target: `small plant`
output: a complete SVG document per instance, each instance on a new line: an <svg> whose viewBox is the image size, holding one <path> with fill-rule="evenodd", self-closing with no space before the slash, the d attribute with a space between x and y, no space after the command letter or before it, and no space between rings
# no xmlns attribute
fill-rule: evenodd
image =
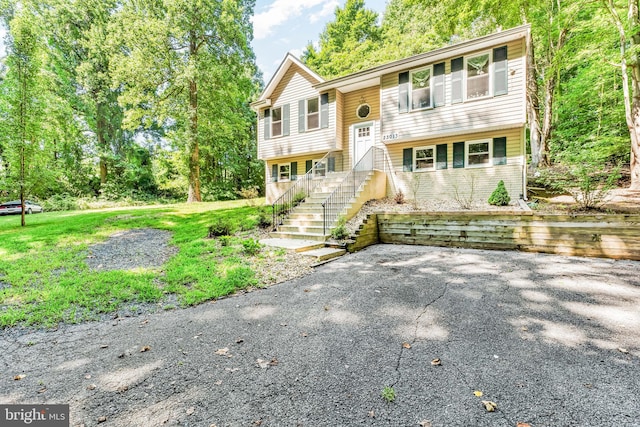
<svg viewBox="0 0 640 427"><path fill-rule="evenodd" d="M262 245L257 240L252 238L249 238L242 241L243 248L245 253L252 256L258 254L262 248Z"/></svg>
<svg viewBox="0 0 640 427"><path fill-rule="evenodd" d="M385 386L381 393L381 396L389 403L393 402L395 399L395 392L394 388L389 386Z"/></svg>
<svg viewBox="0 0 640 427"><path fill-rule="evenodd" d="M225 235L227 236L220 236L219 239L221 246L226 247L230 246L231 242L231 236Z"/></svg>
<svg viewBox="0 0 640 427"><path fill-rule="evenodd" d="M496 206L506 206L510 203L511 199L505 186L503 180L500 180L496 188L493 192L488 200L488 204Z"/></svg>
<svg viewBox="0 0 640 427"><path fill-rule="evenodd" d="M265 209L261 209L258 214L258 218L257 225L262 228L268 228L272 226L273 221L273 217L271 212L267 212Z"/></svg>
<svg viewBox="0 0 640 427"><path fill-rule="evenodd" d="M476 176L472 174L465 178L465 182L466 181L464 186L468 188L468 193L461 190L459 181L454 181L453 188L453 197L454 199L461 209L468 210L472 209L475 202L474 198L475 196L475 184Z"/></svg>
<svg viewBox="0 0 640 427"><path fill-rule="evenodd" d="M306 195L304 191L302 191L294 195L292 202L292 207L298 206L300 204L306 199Z"/></svg>
<svg viewBox="0 0 640 427"><path fill-rule="evenodd" d="M222 236L228 236L232 234L234 230L233 224L229 220L225 219L218 219L218 221L208 227L208 233L207 237L212 238Z"/></svg>
<svg viewBox="0 0 640 427"><path fill-rule="evenodd" d="M340 215L337 220L337 224L335 228L331 230L331 235L333 239L339 240L346 239L349 235L349 233L346 227L346 218L342 215Z"/></svg>
<svg viewBox="0 0 640 427"><path fill-rule="evenodd" d="M394 201L398 204L404 204L405 202L405 196L402 190L398 190L394 197Z"/></svg>
<svg viewBox="0 0 640 427"><path fill-rule="evenodd" d="M257 187L252 187L248 188L242 188L242 189L238 191L238 195L243 199L247 200L247 205L252 207L256 205L256 200L254 199L258 198L259 194L258 189Z"/></svg>

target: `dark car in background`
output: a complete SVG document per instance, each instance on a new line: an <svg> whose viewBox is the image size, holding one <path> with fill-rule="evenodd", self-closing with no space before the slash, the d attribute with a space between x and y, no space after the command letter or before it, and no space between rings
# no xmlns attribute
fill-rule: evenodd
<svg viewBox="0 0 640 427"><path fill-rule="evenodd" d="M0 215L19 214L22 212L22 206L20 200L12 201L0 204ZM27 214L38 213L43 213L43 208L38 204L27 200L25 203L25 211Z"/></svg>

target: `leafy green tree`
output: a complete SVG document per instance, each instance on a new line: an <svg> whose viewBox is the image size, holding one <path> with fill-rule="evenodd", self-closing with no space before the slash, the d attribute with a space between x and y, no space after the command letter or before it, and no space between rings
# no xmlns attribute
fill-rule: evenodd
<svg viewBox="0 0 640 427"><path fill-rule="evenodd" d="M210 96L224 103L224 92L231 89L237 81L252 80L255 73L254 57L249 44L252 37L250 17L253 13L254 0L126 0L123 4L111 29L113 40L122 41L114 47L118 53L113 58L113 75L123 92L118 101L127 108L123 125L134 130L141 124L147 127L155 125L167 129L167 137L183 149L188 167L188 202L201 201L201 146L212 143L205 135L203 123L209 123L213 126L220 124L221 116L217 111L223 106L212 102L213 107L203 109ZM225 79L224 69L233 69L236 73L231 81Z"/></svg>
<svg viewBox="0 0 640 427"><path fill-rule="evenodd" d="M8 24L10 36L8 40L7 72L3 82L5 99L3 115L3 153L6 161L8 184L19 188L18 194L22 204L21 225L25 227L25 201L38 177L38 163L40 151L39 129L42 118L42 77L40 73L43 50L42 38L38 31L41 25L29 2L11 3L3 11L3 18Z"/></svg>
<svg viewBox="0 0 640 427"><path fill-rule="evenodd" d="M604 7L608 12L616 28L619 39L619 49L620 67L622 75L622 85L625 110L625 120L628 128L631 142L630 149L631 189L640 190L640 12L637 0L628 0L627 2L611 0L601 0ZM628 80L631 75L631 81Z"/></svg>
<svg viewBox="0 0 640 427"><path fill-rule="evenodd" d="M372 10L366 9L364 0L347 0L343 8L337 7L335 11L335 20L327 24L320 36L319 49L315 48L312 43L308 44L302 58L305 63L321 75L328 78L336 77L361 70L379 63L375 58L374 54L379 47L381 36L381 29L377 24L378 14Z"/></svg>

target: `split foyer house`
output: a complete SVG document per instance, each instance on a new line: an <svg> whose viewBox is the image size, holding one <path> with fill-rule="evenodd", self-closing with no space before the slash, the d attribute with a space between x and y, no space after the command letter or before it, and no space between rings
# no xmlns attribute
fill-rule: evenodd
<svg viewBox="0 0 640 427"><path fill-rule="evenodd" d="M530 33L530 26L521 26L326 81L289 53L258 99L251 104L258 116L258 155L266 163L266 203L289 208L299 202L305 200L291 215L307 210L307 215L298 215L299 227L290 232L326 234L338 215L352 216L367 199L392 196L400 190L409 198L427 199L436 201L468 196L472 191L474 200L486 201L501 179L513 200L526 194L525 130L526 126L526 43Z"/></svg>

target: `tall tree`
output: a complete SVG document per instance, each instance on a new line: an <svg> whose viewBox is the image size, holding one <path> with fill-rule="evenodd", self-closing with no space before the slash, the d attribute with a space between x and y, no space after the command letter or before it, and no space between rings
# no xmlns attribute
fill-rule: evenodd
<svg viewBox="0 0 640 427"><path fill-rule="evenodd" d="M625 119L629 132L631 143L630 167L631 171L631 189L640 190L640 14L638 0L628 0L626 4L612 0L601 0L604 6L611 16L619 37L620 61L620 67L622 75L622 85L625 108ZM628 80L631 74L631 81Z"/></svg>
<svg viewBox="0 0 640 427"><path fill-rule="evenodd" d="M372 53L376 51L379 46L381 31L377 24L378 14L370 9L366 9L364 0L347 0L343 8L337 7L335 11L335 20L327 24L320 36L319 50L312 43L308 44L302 58L305 63L324 77L331 78L357 71L369 67L378 63Z"/></svg>
<svg viewBox="0 0 640 427"><path fill-rule="evenodd" d="M3 85L6 85L6 112L4 126L7 132L3 134L7 140L4 146L9 148L8 165L13 176L12 181L18 185L20 201L22 206L21 225L25 227L25 201L38 169L35 163L40 146L38 136L42 114L40 76L42 56L42 38L38 31L41 26L30 3L24 2L14 3L4 11L10 34L8 46L7 71Z"/></svg>
<svg viewBox="0 0 640 427"><path fill-rule="evenodd" d="M204 111L201 107L202 101L212 94L201 90L206 82L214 92L223 89L229 82L221 81L218 70L231 67L245 72L235 77L252 77L251 70L254 59L249 43L252 37L251 17L255 0L126 0L119 11L116 24L111 29L121 43L113 62L114 75L123 92L119 99L122 105L127 107L124 125L135 130L142 122L145 126L157 125L171 130L168 136L173 136L185 148L188 167L188 202L201 201L201 145L206 141L201 126L203 119L216 115L216 107Z"/></svg>

